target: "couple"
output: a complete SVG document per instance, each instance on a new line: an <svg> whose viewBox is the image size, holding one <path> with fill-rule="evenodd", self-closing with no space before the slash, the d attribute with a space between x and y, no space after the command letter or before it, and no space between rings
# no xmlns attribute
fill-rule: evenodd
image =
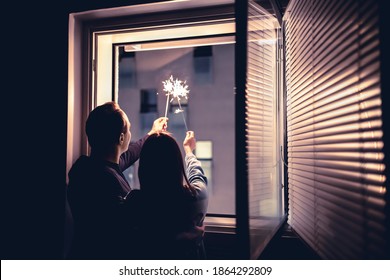
<svg viewBox="0 0 390 280"><path fill-rule="evenodd" d="M116 102L108 102L97 107L89 114L86 124L86 132L91 149L91 156L82 156L75 162L70 171L67 197L73 217L73 238L68 258L73 259L200 259L205 258L203 243L204 226L203 221L207 211L208 197L206 185L207 180L199 162L193 153L196 145L196 140L192 131L187 132L183 145L185 153L185 164L179 147L176 141L167 131L167 118L157 118L148 134L136 142L131 143L130 123L126 114ZM140 182L141 190L132 190L122 172L139 159L138 175Z"/></svg>

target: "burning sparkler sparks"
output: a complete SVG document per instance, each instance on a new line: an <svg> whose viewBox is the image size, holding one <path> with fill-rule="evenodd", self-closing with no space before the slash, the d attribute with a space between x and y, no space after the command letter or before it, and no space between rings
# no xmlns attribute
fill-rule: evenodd
<svg viewBox="0 0 390 280"><path fill-rule="evenodd" d="M171 102L176 98L180 109L175 110L176 114L181 112L182 114L184 123L188 132L188 128L185 119L182 107L180 102L181 98L185 98L188 99L188 94L189 92L188 85L186 85L186 81L182 81L178 79L174 79L172 75L171 75L169 79L162 82L164 87L163 89L166 93L167 98L166 105L165 113L165 117L167 116L168 106L169 102Z"/></svg>

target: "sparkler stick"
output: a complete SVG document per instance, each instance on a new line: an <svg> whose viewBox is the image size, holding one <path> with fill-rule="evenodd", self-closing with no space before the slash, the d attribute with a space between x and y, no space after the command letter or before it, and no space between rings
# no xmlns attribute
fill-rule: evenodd
<svg viewBox="0 0 390 280"><path fill-rule="evenodd" d="M182 114L183 119L186 129L187 132L188 130L188 129L184 115L183 111L184 111L181 106L180 101L180 99L178 99L178 102L180 110Z"/></svg>
<svg viewBox="0 0 390 280"><path fill-rule="evenodd" d="M172 74L169 79L162 82L164 86L163 90L166 92L167 99L165 113L165 117L167 116L168 104L174 100L176 98L177 98L178 104L180 109L176 110L175 113L182 113L183 120L187 131L188 131L188 128L185 119L184 115L184 111L181 106L180 99L183 97L188 98L187 96L188 92L189 94L188 85L186 85L186 81L182 82L181 80L176 79L174 80ZM170 94L171 95L171 99L169 102Z"/></svg>
<svg viewBox="0 0 390 280"><path fill-rule="evenodd" d="M168 107L169 101L169 94L165 94L167 95L166 103L165 116L166 118L167 116Z"/></svg>

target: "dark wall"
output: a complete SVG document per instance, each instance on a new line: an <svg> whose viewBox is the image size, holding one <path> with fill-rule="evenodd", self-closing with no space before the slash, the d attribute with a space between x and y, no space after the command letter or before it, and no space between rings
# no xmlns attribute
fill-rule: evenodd
<svg viewBox="0 0 390 280"><path fill-rule="evenodd" d="M79 1L74 0L49 3L8 3L1 9L11 17L3 25L2 64L3 72L2 113L2 154L3 164L1 190L1 244L0 251L1 259L62 259L63 252L64 203L66 175L66 143L68 47L68 17L69 13L101 8L113 7L154 1Z"/></svg>

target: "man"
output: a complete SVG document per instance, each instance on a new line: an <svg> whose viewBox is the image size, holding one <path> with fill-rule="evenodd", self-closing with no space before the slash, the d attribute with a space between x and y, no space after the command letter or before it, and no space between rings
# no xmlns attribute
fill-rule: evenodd
<svg viewBox="0 0 390 280"><path fill-rule="evenodd" d="M131 138L130 123L126 114L116 102L108 102L97 107L89 114L86 124L86 132L91 149L91 156L81 156L74 164L69 173L68 199L74 222L74 235L68 258L75 259L127 259L131 258L132 239L130 230L131 214L127 209L124 202L131 189L122 172L138 160L142 146L148 135L166 130L167 126L167 118L159 118L154 121L153 126L149 133L134 143L130 143Z"/></svg>

